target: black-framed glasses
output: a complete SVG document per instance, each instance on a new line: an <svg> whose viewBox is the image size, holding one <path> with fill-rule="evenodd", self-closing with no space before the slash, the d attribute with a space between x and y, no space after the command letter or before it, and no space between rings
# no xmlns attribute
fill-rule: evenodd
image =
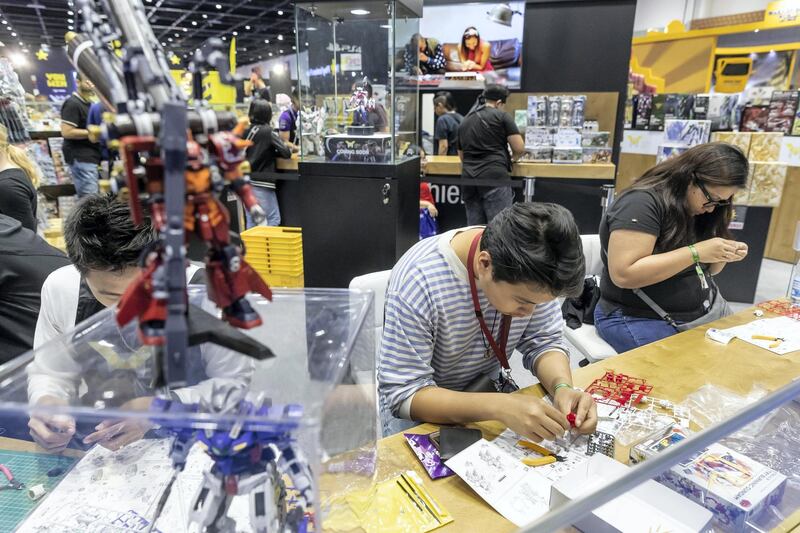
<svg viewBox="0 0 800 533"><path fill-rule="evenodd" d="M707 200L707 202L703 204L703 208L712 207L722 207L727 206L732 204L732 198L719 200L714 200L708 191L700 180L695 176L695 181L697 185Z"/></svg>

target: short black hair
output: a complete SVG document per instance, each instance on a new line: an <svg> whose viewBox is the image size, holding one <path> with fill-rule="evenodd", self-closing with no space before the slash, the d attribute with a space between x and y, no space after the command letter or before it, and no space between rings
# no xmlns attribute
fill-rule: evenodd
<svg viewBox="0 0 800 533"><path fill-rule="evenodd" d="M82 275L90 271L119 271L132 266L137 266L142 252L157 239L157 234L148 217L139 227L134 225L128 205L110 195L91 195L80 200L67 217L64 226L64 234L68 255L71 261Z"/></svg>
<svg viewBox="0 0 800 533"><path fill-rule="evenodd" d="M264 99L256 98L251 101L248 115L252 124L260 125L269 124L272 118L272 107L270 102Z"/></svg>
<svg viewBox="0 0 800 533"><path fill-rule="evenodd" d="M456 107L454 98L451 92L447 91L440 91L435 94L434 100L434 105L439 104L443 105L448 111L453 111Z"/></svg>
<svg viewBox="0 0 800 533"><path fill-rule="evenodd" d="M571 213L562 206L550 203L527 202L514 204L499 213L487 225L483 234L480 247L491 255L494 280L511 283L530 283L557 296L573 296L582 292L585 275L585 261L578 227Z"/></svg>

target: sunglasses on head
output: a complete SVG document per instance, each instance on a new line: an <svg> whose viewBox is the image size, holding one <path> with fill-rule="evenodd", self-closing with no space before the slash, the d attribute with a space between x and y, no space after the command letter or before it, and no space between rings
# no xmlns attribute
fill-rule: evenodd
<svg viewBox="0 0 800 533"><path fill-rule="evenodd" d="M703 184L703 182L697 178L695 174L695 182L707 200L703 205L704 208L711 207L722 207L727 206L732 204L732 198L718 200L714 200L708 191Z"/></svg>

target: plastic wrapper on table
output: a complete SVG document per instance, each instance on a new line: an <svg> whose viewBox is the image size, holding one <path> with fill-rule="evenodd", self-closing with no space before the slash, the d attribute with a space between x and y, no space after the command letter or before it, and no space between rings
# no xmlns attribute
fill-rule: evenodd
<svg viewBox="0 0 800 533"><path fill-rule="evenodd" d="M721 387L711 384L706 384L687 396L678 406L686 408L691 412L691 420L698 426L703 429L732 416L738 411L744 407L759 400L768 394L768 390L755 385L746 396L740 395ZM768 421L769 416L762 418L740 430L736 435L751 436L757 435Z"/></svg>

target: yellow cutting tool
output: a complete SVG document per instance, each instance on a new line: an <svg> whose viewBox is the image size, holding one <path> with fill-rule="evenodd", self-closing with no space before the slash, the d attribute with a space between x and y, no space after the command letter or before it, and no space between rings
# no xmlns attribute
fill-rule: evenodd
<svg viewBox="0 0 800 533"><path fill-rule="evenodd" d="M561 462L566 461L566 457L561 456L544 447L529 441L521 440L516 444L539 453L542 457L531 458L529 457L522 460L525 465L535 467L554 463L555 462Z"/></svg>

